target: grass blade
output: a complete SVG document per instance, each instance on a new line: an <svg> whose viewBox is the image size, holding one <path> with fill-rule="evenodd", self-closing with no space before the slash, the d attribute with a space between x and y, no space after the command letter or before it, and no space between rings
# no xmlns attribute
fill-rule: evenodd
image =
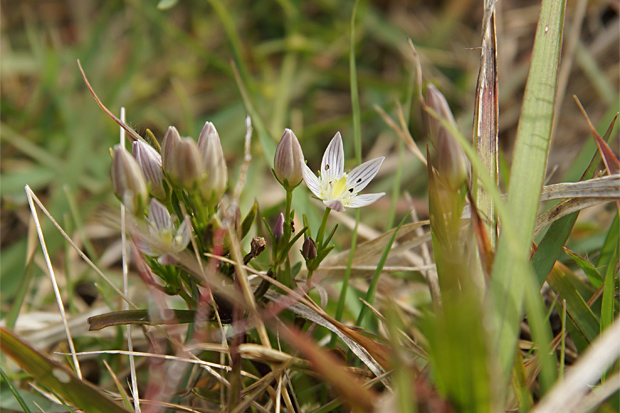
<svg viewBox="0 0 620 413"><path fill-rule="evenodd" d="M566 300L568 314L575 324L577 328L581 331L590 343L599 335L600 329L599 321L586 302L563 272L555 265L547 280L552 289L560 295L560 299Z"/></svg>
<svg viewBox="0 0 620 413"><path fill-rule="evenodd" d="M610 265L608 265L605 277L603 291L600 325L600 330L601 332L607 328L612 322L614 317L615 293L615 282L618 258L618 246L617 243Z"/></svg>
<svg viewBox="0 0 620 413"><path fill-rule="evenodd" d="M366 294L365 300L372 305L374 302L374 298L380 276L393 244L397 234L400 229L409 216L410 215L406 214L401 221L395 230L394 230L390 239L384 250L383 254L377 266L374 274ZM356 325L360 326L368 309L367 305L363 305L356 321Z"/></svg>
<svg viewBox="0 0 620 413"><path fill-rule="evenodd" d="M522 316L525 282L523 277L532 277L533 273L529 263L529 249L532 239L542 185L544 179L554 113L555 93L563 30L565 1L544 0L542 3L532 57L532 61L526 87L515 147L508 194L508 205L511 224L516 230L517 240L512 240L505 236L500 237L492 275L491 287L496 306L496 343L500 365L504 373L503 380L508 381L513 364L514 350L517 343L519 326Z"/></svg>
<svg viewBox="0 0 620 413"><path fill-rule="evenodd" d="M85 411L93 413L127 413L128 411L107 398L99 389L92 385L79 379L73 372L39 352L8 330L0 327L0 349L18 363L22 369L32 376L39 382L49 388L68 402Z"/></svg>

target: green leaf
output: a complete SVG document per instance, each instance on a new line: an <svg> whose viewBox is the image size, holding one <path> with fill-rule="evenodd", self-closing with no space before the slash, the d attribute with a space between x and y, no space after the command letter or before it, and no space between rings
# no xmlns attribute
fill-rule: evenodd
<svg viewBox="0 0 620 413"><path fill-rule="evenodd" d="M20 365L22 369L43 385L47 387L71 404L90 413L127 413L129 412L105 396L98 388L87 382L80 380L73 372L39 352L5 328L0 327L0 347L2 351Z"/></svg>
<svg viewBox="0 0 620 413"><path fill-rule="evenodd" d="M589 342L592 342L598 335L600 331L600 327L599 322L596 316L588 306L585 301L563 272L555 267L548 276L547 280L552 289L559 294L560 301L565 298L568 314L571 319Z"/></svg>
<svg viewBox="0 0 620 413"><path fill-rule="evenodd" d="M502 380L507 383L510 378L522 314L526 277L535 277L529 262L529 248L531 244L541 191L546 170L548 153L554 114L558 68L561 51L565 5L565 1L543 0L540 13L530 69L526 86L515 146L508 193L509 224L517 237L507 236L505 230L500 238L495 259L490 287L497 314L494 326L496 337L494 341L499 351L499 363L503 372Z"/></svg>
<svg viewBox="0 0 620 413"><path fill-rule="evenodd" d="M616 273L616 264L607 265L607 269L604 282L603 295L602 300L601 317L600 330L601 332L607 328L614 321L614 305L615 303L614 292ZM612 256L611 263L617 263L618 259L618 246L617 244Z"/></svg>
<svg viewBox="0 0 620 413"><path fill-rule="evenodd" d="M612 256L619 243L620 231L619 215L616 214L608 233L603 246L599 257L596 263L596 266L602 274L607 272L606 267L611 264L613 266L616 264L617 260L613 260Z"/></svg>
<svg viewBox="0 0 620 413"><path fill-rule="evenodd" d="M23 410L24 412L31 413L30 409L29 408L17 389L15 387L11 381L7 376L3 368L1 366L0 368L0 374L2 378L6 383L8 386L15 399L19 404Z"/></svg>
<svg viewBox="0 0 620 413"><path fill-rule="evenodd" d="M598 289L602 286L603 282L603 278L601 275L592 264L574 252L564 247L564 250L577 264L584 272L588 278L593 287Z"/></svg>

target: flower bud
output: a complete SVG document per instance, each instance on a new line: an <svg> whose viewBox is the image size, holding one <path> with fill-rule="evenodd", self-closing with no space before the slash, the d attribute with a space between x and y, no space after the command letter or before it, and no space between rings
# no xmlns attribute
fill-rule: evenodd
<svg viewBox="0 0 620 413"><path fill-rule="evenodd" d="M163 168L166 173L169 173L172 162L174 158L174 152L176 148L181 141L181 137L177 130L174 126L169 126L162 143L162 160Z"/></svg>
<svg viewBox="0 0 620 413"><path fill-rule="evenodd" d="M276 150L274 161L274 173L277 179L287 191L290 191L300 184L303 178L302 165L304 161L304 156L299 142L292 130L287 128L284 132Z"/></svg>
<svg viewBox="0 0 620 413"><path fill-rule="evenodd" d="M113 184L114 192L128 209L133 212L137 212L141 210L145 204L148 196L146 181L138 163L123 146L115 145L113 153L113 157L111 171L111 179Z"/></svg>
<svg viewBox="0 0 620 413"><path fill-rule="evenodd" d="M302 246L302 256L307 260L311 260L317 257L317 248L315 242L309 237L310 236L306 237Z"/></svg>
<svg viewBox="0 0 620 413"><path fill-rule="evenodd" d="M196 189L204 177L204 170L196 142L191 138L184 138L177 144L173 151L172 159L168 163L168 174L173 184L188 191L192 191Z"/></svg>
<svg viewBox="0 0 620 413"><path fill-rule="evenodd" d="M219 202L225 191L227 186L227 168L219 136L214 126L211 122L206 122L202 130L198 140L198 147L202 160L202 164L207 175L201 185L201 193L205 200L210 203L215 203Z"/></svg>
<svg viewBox="0 0 620 413"><path fill-rule="evenodd" d="M279 242L283 234L284 230L284 224L285 220L284 215L283 213L280 213L278 219L275 224L273 230L273 234L276 239L277 242Z"/></svg>
<svg viewBox="0 0 620 413"><path fill-rule="evenodd" d="M164 177L162 169L162 159L160 154L155 149L145 142L139 140L132 143L132 153L150 186L151 195L161 200L165 200L167 196L165 187L164 186Z"/></svg>
<svg viewBox="0 0 620 413"><path fill-rule="evenodd" d="M457 190L461 188L467 179L468 169L468 161L464 152L450 131L439 120L429 115L428 119L430 138L435 150L434 162L433 163L439 174L441 180L445 183L452 189ZM427 96L425 104L438 114L441 118L446 120L456 127L456 123L448 104L442 93L434 85L429 85L427 91Z"/></svg>

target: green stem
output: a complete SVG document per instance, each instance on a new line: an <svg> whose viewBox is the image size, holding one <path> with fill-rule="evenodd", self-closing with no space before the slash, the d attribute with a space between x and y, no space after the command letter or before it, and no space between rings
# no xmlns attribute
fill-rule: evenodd
<svg viewBox="0 0 620 413"><path fill-rule="evenodd" d="M378 263L374 274L368 289L365 299L370 305L374 305L374 299L381 273L386 262L393 244L400 229L409 216L406 214L394 231ZM357 319L356 324L357 326L361 326L368 309L367 305L363 305Z"/></svg>
<svg viewBox="0 0 620 413"><path fill-rule="evenodd" d="M356 247L358 231L358 227L360 220L360 211L361 210L357 209L356 214L356 221L354 229L352 236L351 245L348 257L347 266L345 272L343 281L335 315L335 319L340 322L344 311L344 310L348 289L350 276L352 267L352 263L354 256ZM331 345L334 346L338 336L334 333L332 336Z"/></svg>
<svg viewBox="0 0 620 413"><path fill-rule="evenodd" d="M322 242L326 225L327 223L327 219L332 208L326 207L322 220L321 225L318 232L316 240L317 249L320 250L322 249Z"/></svg>
<svg viewBox="0 0 620 413"><path fill-rule="evenodd" d="M191 196L193 210L197 220L200 223L199 228L204 228L208 225L208 221L206 217L202 202L197 192L194 192Z"/></svg>
<svg viewBox="0 0 620 413"><path fill-rule="evenodd" d="M190 309L194 309L198 306L195 300L187 294L187 292L182 288L180 288L178 294L186 303Z"/></svg>
<svg viewBox="0 0 620 413"><path fill-rule="evenodd" d="M286 201L285 212L286 210L285 219L285 224L288 223L289 218L290 216L292 205L292 197L293 193L292 190L287 190L286 193Z"/></svg>

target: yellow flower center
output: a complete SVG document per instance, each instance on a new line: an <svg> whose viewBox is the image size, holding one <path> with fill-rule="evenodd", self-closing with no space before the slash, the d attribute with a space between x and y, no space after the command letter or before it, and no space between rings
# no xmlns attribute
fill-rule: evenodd
<svg viewBox="0 0 620 413"><path fill-rule="evenodd" d="M346 188L346 174L336 181L332 183L332 194L331 199L337 199L341 198L342 195Z"/></svg>

